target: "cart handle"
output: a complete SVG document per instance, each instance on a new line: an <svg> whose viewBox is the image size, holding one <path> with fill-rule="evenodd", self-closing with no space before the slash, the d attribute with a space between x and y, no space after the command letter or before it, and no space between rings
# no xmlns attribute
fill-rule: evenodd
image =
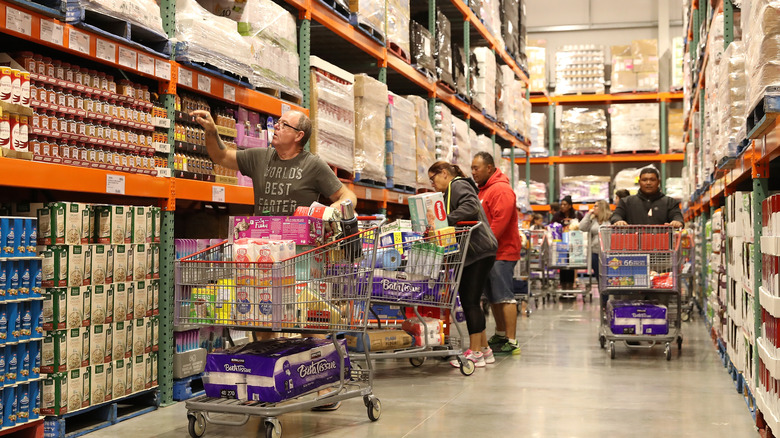
<svg viewBox="0 0 780 438"><path fill-rule="evenodd" d="M477 221L461 221L456 223L456 226L465 227L471 227L472 230L477 228L481 226L483 222Z"/></svg>

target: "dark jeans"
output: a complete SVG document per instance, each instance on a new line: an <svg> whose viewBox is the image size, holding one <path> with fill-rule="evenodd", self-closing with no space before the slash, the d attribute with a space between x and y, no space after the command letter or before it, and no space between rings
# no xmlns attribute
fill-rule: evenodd
<svg viewBox="0 0 780 438"><path fill-rule="evenodd" d="M461 303L464 313L469 334L476 334L484 331L486 327L485 316L481 307L481 296L488 279L488 275L491 270L495 260L494 256L477 261L463 268L458 292L460 297Z"/></svg>
<svg viewBox="0 0 780 438"><path fill-rule="evenodd" d="M575 271L570 269L561 269L560 272L560 281L561 285L572 284L575 282Z"/></svg>
<svg viewBox="0 0 780 438"><path fill-rule="evenodd" d="M594 281L598 284L599 279L600 265L600 258L599 254L592 253L591 256L591 261L593 277Z"/></svg>

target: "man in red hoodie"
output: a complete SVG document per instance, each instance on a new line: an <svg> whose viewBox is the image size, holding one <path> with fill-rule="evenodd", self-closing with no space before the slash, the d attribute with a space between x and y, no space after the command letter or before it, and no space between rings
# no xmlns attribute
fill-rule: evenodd
<svg viewBox="0 0 780 438"><path fill-rule="evenodd" d="M488 342L491 347L505 353L520 354L521 351L516 338L517 310L513 287L513 274L515 266L520 257L521 246L516 205L516 196L510 184L509 178L500 170L495 167L495 161L489 153L481 152L475 155L472 164L472 172L473 178L480 188L479 197L493 233L498 241L498 249L494 265L489 275L489 282L485 291L492 308L496 324L496 332Z"/></svg>

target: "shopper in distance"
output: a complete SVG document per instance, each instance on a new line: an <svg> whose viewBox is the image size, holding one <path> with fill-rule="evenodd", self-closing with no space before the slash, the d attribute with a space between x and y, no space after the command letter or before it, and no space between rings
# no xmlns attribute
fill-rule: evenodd
<svg viewBox="0 0 780 438"><path fill-rule="evenodd" d="M353 206L358 202L354 193L340 182L336 175L321 158L304 150L304 146L308 141L311 134L312 126L310 119L300 111L288 111L280 117L274 126L274 132L270 148L254 148L236 151L228 149L219 137L214 120L207 111L197 110L189 114L205 129L207 151L211 159L216 163L225 167L239 171L253 180L255 204L254 215L291 216L298 206L309 206L323 195L332 202L332 207L337 208L344 200L351 200Z"/></svg>
<svg viewBox="0 0 780 438"><path fill-rule="evenodd" d="M464 354L467 359L473 361L476 367L485 367L486 363L483 352L489 349L486 334L485 316L480 305L481 295L489 273L494 263L498 246L495 236L487 225L488 221L480 202L476 183L465 175L459 167L439 160L428 169L428 175L434 189L444 194L448 225L455 226L460 222L470 222L477 221L482 224L472 231L465 259L458 291L464 313L469 334L469 349ZM455 367L461 367L456 358L449 363Z"/></svg>
<svg viewBox="0 0 780 438"><path fill-rule="evenodd" d="M611 217L611 223L616 226L639 225L670 225L676 228L682 228L684 220L677 200L665 195L660 189L660 176L658 170L653 167L645 167L640 172L639 184L640 188L637 194L621 199Z"/></svg>
<svg viewBox="0 0 780 438"><path fill-rule="evenodd" d="M487 283L484 290L492 309L496 326L496 332L488 341L489 347L482 352L487 364L494 362L493 348L503 353L520 354L521 350L516 339L517 303L514 296L513 279L515 265L519 259L522 245L518 224L518 215L516 205L516 196L508 178L501 170L496 168L494 158L488 152L478 152L472 162L472 175L479 188L479 197L492 231L498 242L496 260L489 274Z"/></svg>
<svg viewBox="0 0 780 438"><path fill-rule="evenodd" d="M560 202L560 210L553 215L551 222L561 224L564 231L567 231L572 222L582 220L583 217L581 213L574 210L572 198L570 195L566 195ZM571 269L560 269L560 279L561 289L568 290L574 289L575 279L575 271Z"/></svg>

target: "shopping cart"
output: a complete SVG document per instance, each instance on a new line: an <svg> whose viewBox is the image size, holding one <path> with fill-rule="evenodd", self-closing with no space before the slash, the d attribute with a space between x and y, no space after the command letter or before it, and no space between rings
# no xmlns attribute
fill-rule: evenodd
<svg viewBox="0 0 780 438"><path fill-rule="evenodd" d="M518 312L521 312L521 302L527 303L530 299L534 299L534 304L538 308L540 297L545 303L549 285L547 274L547 252L549 247L546 230L524 230L526 241L521 253L520 261L515 265L514 276L515 279L525 281L527 285L527 294L515 294L515 297L518 301ZM531 310L527 307L526 313L530 317Z"/></svg>
<svg viewBox="0 0 780 438"><path fill-rule="evenodd" d="M607 346L611 359L615 358L615 342L624 341L629 348L650 348L664 343L666 359L671 360L671 343L676 341L680 350L682 346L681 325L682 310L680 288L680 237L671 226L606 226L600 228L601 262L599 289L601 296L601 321L598 341L603 349Z"/></svg>
<svg viewBox="0 0 780 438"><path fill-rule="evenodd" d="M425 237L416 241L385 246L378 249L381 261L383 251L390 250L403 254L401 265L392 270L379 269L380 261L374 272L371 303L398 305L412 309L422 327L418 339L411 347L389 351L368 352L364 355L352 353L350 358L371 360L380 359L409 359L412 366L421 367L428 357L448 358L453 356L457 358L461 374L468 376L474 373L475 368L474 363L464 357L460 341L464 336L460 324L454 323L459 336L457 340L450 336L444 336L427 323L420 312L420 307L448 311L454 316L455 304L464 261L472 231L484 224L478 223L460 223L454 233L441 236ZM386 323L384 328L401 328L396 324ZM443 339L442 343L432 344L431 338ZM431 254L430 248L434 248L437 253Z"/></svg>
<svg viewBox="0 0 780 438"><path fill-rule="evenodd" d="M681 233L680 253L681 257L680 282L681 300L683 304L682 311L682 320L687 321L691 319L695 305L695 299L693 291L695 286L694 275L696 248L695 248L692 230L684 229Z"/></svg>
<svg viewBox="0 0 780 438"><path fill-rule="evenodd" d="M563 233L564 239L552 241L550 245L548 261L548 269L558 270L558 276L553 283L550 289L550 294L554 302L557 297L573 297L580 295L592 302L593 278L589 275L585 283L577 282L576 270L585 270L590 272L591 257L589 239L589 233L574 230ZM560 270L575 270L575 283L571 289L564 289L560 277Z"/></svg>
<svg viewBox="0 0 780 438"><path fill-rule="evenodd" d="M186 402L190 436L197 438L204 435L207 423L229 426L242 426L252 415L265 418L266 436L281 436L281 425L276 417L288 412L305 410L355 397L363 397L369 419L376 422L381 414L380 400L372 394L373 372L370 360L365 370L348 367L347 353L334 332L348 331L365 333L378 234L375 227L278 262L234 262L233 245L226 241L176 262L175 324L203 326L221 326L241 329L309 334L330 333L338 358L339 379L326 394L312 396L316 390L279 403L198 396ZM210 416L214 413L239 415L232 419Z"/></svg>

